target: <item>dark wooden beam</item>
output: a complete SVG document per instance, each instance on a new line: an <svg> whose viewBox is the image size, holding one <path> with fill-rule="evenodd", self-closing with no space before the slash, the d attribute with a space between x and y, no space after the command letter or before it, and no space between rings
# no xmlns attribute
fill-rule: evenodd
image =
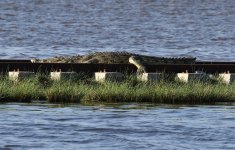
<svg viewBox="0 0 235 150"><path fill-rule="evenodd" d="M6 72L16 70L27 71L44 72L48 72L57 70L66 71L73 71L78 72L93 73L99 71L116 72L114 71L121 72L132 73L137 71L137 69L134 65L130 64L87 64L81 63L83 64L67 63L41 63L19 62L0 62L0 71L2 72ZM235 63L208 64L208 63L203 64L203 63L199 64L198 63L194 64L167 64L151 65L147 65L145 69L149 72L166 72L173 73L184 72L187 70L188 72L203 71L209 73L218 73L230 71L231 73L235 73Z"/></svg>

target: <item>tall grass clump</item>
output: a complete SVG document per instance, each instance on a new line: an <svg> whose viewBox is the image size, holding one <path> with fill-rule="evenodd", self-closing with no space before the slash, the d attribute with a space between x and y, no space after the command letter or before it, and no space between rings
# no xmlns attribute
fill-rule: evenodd
<svg viewBox="0 0 235 150"><path fill-rule="evenodd" d="M45 74L37 74L36 77L17 81L11 81L5 76L0 76L0 102L6 102L10 101L19 102L29 102L32 100L46 100L53 103L101 103L99 102L112 103L134 102L137 103L158 103L181 104L209 104L217 102L235 102L235 84L226 85L219 82L203 81L193 81L188 83L184 83L176 81L171 77L155 82L143 82L138 80L136 76L132 75L124 75L124 81L120 82L107 81L103 82L97 82L92 78L81 74L76 78L72 78L67 80L53 81Z"/></svg>
<svg viewBox="0 0 235 150"><path fill-rule="evenodd" d="M142 102L159 103L182 104L209 104L217 102L235 102L235 88L234 84L230 85L221 84L217 83L212 83L209 81L194 81L189 83L173 82L171 80L165 81L163 80L156 83L147 82L143 82L139 81L134 78L123 81L122 83L112 82L105 82L101 84L98 88L94 88L88 89L87 93L84 95L83 100L94 102L101 102L99 101L106 102Z"/></svg>
<svg viewBox="0 0 235 150"><path fill-rule="evenodd" d="M209 82L193 81L194 82L186 83L182 83L164 84L161 86L157 86L158 90L156 92L160 93L162 92L165 94L160 94L158 95L162 95L161 100L161 102L165 103L178 104L176 103L183 104L209 104L217 102L227 102L234 101L234 94L233 89L234 91L234 85L217 84L213 84ZM164 90L161 89L163 88Z"/></svg>
<svg viewBox="0 0 235 150"><path fill-rule="evenodd" d="M44 98L43 92L40 86L37 84L35 79L33 78L17 81L11 81L6 77L0 79L0 94L1 95L0 99L3 103L5 101L24 102L30 102L31 100L35 100Z"/></svg>
<svg viewBox="0 0 235 150"><path fill-rule="evenodd" d="M80 102L81 98L83 94L82 90L79 88L79 84L76 84L70 81L65 81L63 82L57 81L53 83L51 87L47 88L44 92L45 92L46 98L49 102L60 103L76 103Z"/></svg>
<svg viewBox="0 0 235 150"><path fill-rule="evenodd" d="M93 78L92 78L84 73L78 73L77 75L72 77L73 78L67 78L65 81L64 79L59 81L53 81L51 86L46 89L45 92L46 98L49 102L64 103L79 103L86 94L88 90L89 89L96 85L96 83Z"/></svg>
<svg viewBox="0 0 235 150"><path fill-rule="evenodd" d="M104 82L106 83L101 83L97 86L98 85L95 85L88 87L84 93L83 101L94 101L101 102L99 101L106 102L123 102L129 99L129 101L132 101L131 97L132 93L132 89L128 88L126 84L120 84L116 82Z"/></svg>

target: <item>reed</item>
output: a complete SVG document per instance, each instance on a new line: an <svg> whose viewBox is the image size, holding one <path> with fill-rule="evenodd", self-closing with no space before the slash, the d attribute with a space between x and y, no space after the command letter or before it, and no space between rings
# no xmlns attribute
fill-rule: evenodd
<svg viewBox="0 0 235 150"><path fill-rule="evenodd" d="M86 77L82 80L76 79L65 81L52 81L45 75L38 75L34 78L32 78L15 82L9 80L5 77L1 76L0 81L0 102L7 102L11 101L18 102L30 102L33 100L46 100L53 103L103 103L124 103L122 102L152 103L185 104L212 104L218 102L235 102L235 84L226 85L220 83L195 81L190 83L183 83L171 80L163 80L156 83L144 82L140 82L133 76L125 76L125 80L122 82L95 82L93 78Z"/></svg>
<svg viewBox="0 0 235 150"><path fill-rule="evenodd" d="M45 97L43 93L43 89L38 85L35 79L30 79L19 81L21 82L10 81L6 78L5 77L0 79L0 93L1 97L0 98L1 102L7 102L11 101L16 102L30 102L31 100L40 99L44 99Z"/></svg>

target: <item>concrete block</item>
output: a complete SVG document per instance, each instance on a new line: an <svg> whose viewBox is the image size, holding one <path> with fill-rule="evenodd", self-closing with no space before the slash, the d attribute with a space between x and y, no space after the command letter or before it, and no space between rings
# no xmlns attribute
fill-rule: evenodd
<svg viewBox="0 0 235 150"><path fill-rule="evenodd" d="M75 72L52 72L51 71L50 76L52 80L58 80L56 81L62 80L66 80L75 79L76 78L78 74Z"/></svg>
<svg viewBox="0 0 235 150"><path fill-rule="evenodd" d="M29 78L34 76L36 74L34 72L24 71L10 71L9 74L9 78L10 80L14 80L15 81L24 79Z"/></svg>
<svg viewBox="0 0 235 150"><path fill-rule="evenodd" d="M185 82L193 81L197 80L196 81L200 80L204 80L209 79L209 77L206 73L200 72L197 72L193 73L177 73L177 77L180 81Z"/></svg>
<svg viewBox="0 0 235 150"><path fill-rule="evenodd" d="M154 81L158 81L162 79L163 79L163 73L144 73L142 74L137 76L138 79L142 81L149 81L153 82Z"/></svg>
<svg viewBox="0 0 235 150"><path fill-rule="evenodd" d="M95 72L95 80L98 81L107 81L105 80L112 81L122 81L123 79L123 74L118 72Z"/></svg>
<svg viewBox="0 0 235 150"><path fill-rule="evenodd" d="M229 84L235 81L235 73L222 73L220 74L219 75L219 80L226 84Z"/></svg>

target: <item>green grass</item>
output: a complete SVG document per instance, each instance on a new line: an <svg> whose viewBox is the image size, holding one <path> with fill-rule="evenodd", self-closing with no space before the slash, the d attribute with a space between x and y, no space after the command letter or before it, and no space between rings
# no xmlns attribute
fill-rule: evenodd
<svg viewBox="0 0 235 150"><path fill-rule="evenodd" d="M142 103L156 103L179 104L212 104L218 102L235 102L235 84L225 85L226 84L207 82L196 81L189 83L182 83L170 80L164 81L160 81L157 83L140 82L132 76L125 76L125 80L119 83L115 82L101 82L103 83L96 82L91 78L84 78L81 80L72 79L68 81L51 81L46 75L37 75L37 77L25 80L15 81L9 81L7 77L1 76L0 81L0 102L30 102L33 100L45 100L52 103L83 103L87 104L92 103L123 103L127 102Z"/></svg>

